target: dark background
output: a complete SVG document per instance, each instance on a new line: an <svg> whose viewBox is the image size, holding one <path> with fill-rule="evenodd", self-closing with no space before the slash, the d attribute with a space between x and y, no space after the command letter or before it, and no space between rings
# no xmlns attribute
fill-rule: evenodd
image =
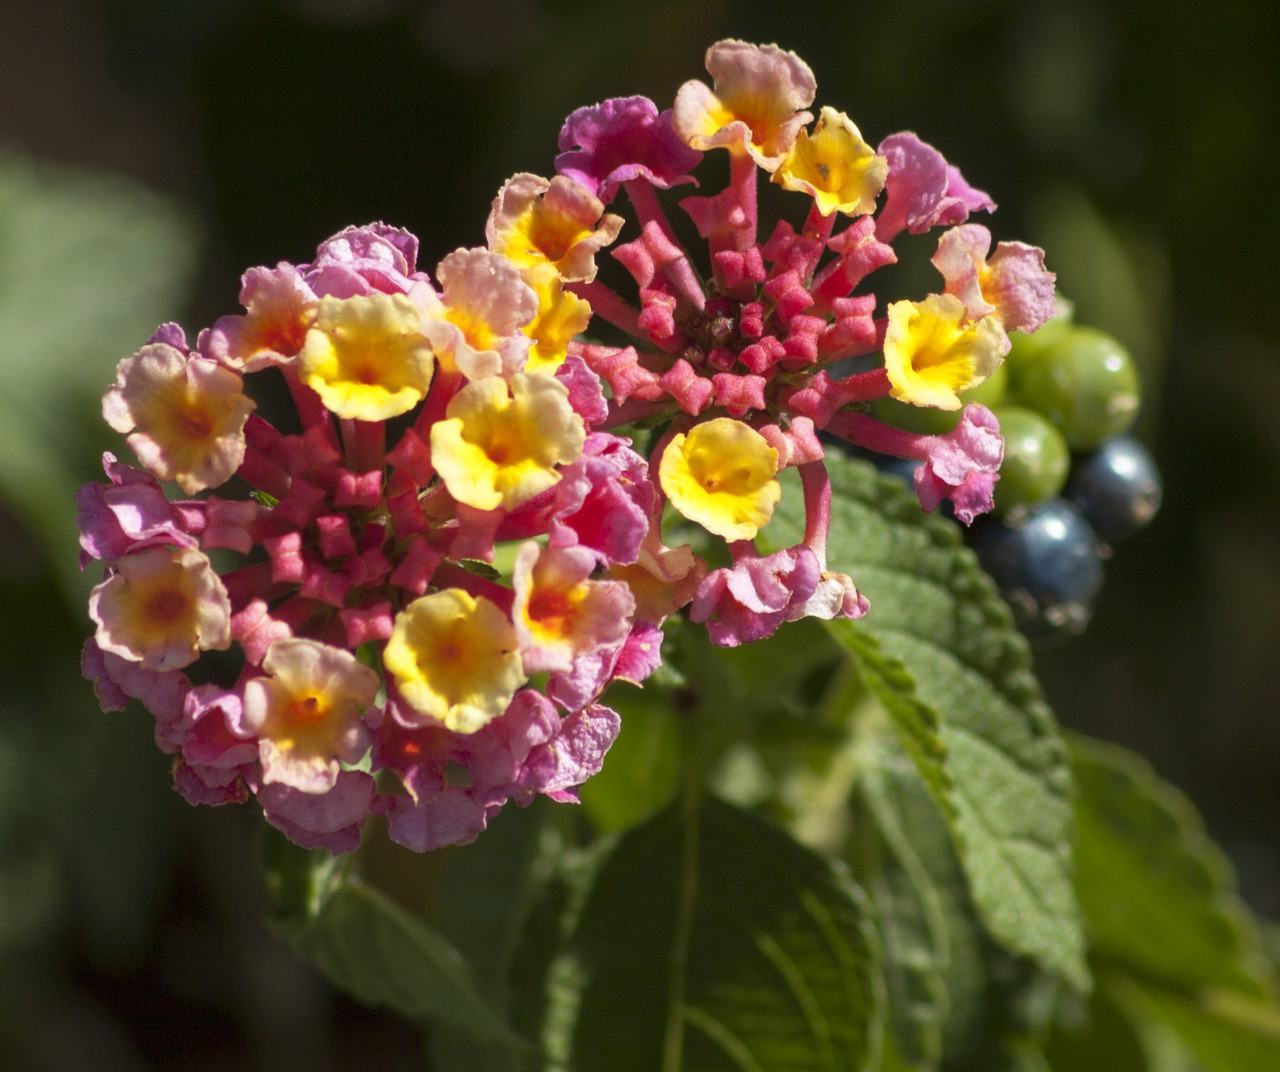
<svg viewBox="0 0 1280 1072"><path fill-rule="evenodd" d="M420 234L425 266L459 245L477 245L492 194L517 169L550 174L561 119L576 106L641 92L667 107L681 82L701 75L705 47L724 35L778 43L803 55L818 75L819 101L847 110L872 144L894 130L915 128L1001 203L992 231L1042 244L1080 318L1127 341L1143 368L1147 399L1138 430L1165 472L1166 506L1154 525L1113 558L1095 621L1083 639L1037 657L1037 668L1064 724L1138 749L1194 800L1238 867L1245 896L1261 913L1280 917L1280 524L1280 374L1276 259L1280 230L1275 191L1280 6L1265 0L1004 2L977 0L773 4L662 0L648 5L490 0L45 0L8 9L0 36L0 167L27 175L22 197L0 189L0 287L35 289L28 316L55 326L85 304L58 284L59 271L86 273L109 306L129 267L72 263L78 246L40 245L53 274L46 286L5 248L34 201L70 174L124 175L161 195L185 241L162 265L137 252L136 270L158 276L159 310L133 339L167 316L194 327L234 309L240 271L249 265L307 258L319 240L347 224L383 218ZM73 667L87 627L76 579L67 579L70 509L38 516L62 473L70 487L97 476L92 411L114 363L135 344L108 342L105 331L53 385L67 409L22 431L7 482L0 481L0 938L0 1067L38 1070L413 1068L419 1043L409 1027L339 999L263 932L250 809L187 809L170 790L140 713L101 716ZM0 337L0 366L25 368L44 356Z"/></svg>

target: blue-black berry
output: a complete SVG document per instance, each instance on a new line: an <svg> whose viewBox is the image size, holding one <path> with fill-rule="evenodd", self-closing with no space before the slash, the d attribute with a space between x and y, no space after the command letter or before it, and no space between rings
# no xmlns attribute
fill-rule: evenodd
<svg viewBox="0 0 1280 1072"><path fill-rule="evenodd" d="M1104 574L1095 534L1078 510L1066 500L1054 498L1030 508L1013 525L990 519L974 527L970 542L982 565L993 577L1001 594L1013 609L1016 625L1033 643L1042 644L1078 635L1088 623Z"/></svg>
<svg viewBox="0 0 1280 1072"><path fill-rule="evenodd" d="M1078 507L1103 542L1116 543L1138 532L1154 517L1161 503L1162 487L1159 471L1149 452L1132 437L1121 436L1104 443L1097 451L1076 460L1071 471L1065 494Z"/></svg>

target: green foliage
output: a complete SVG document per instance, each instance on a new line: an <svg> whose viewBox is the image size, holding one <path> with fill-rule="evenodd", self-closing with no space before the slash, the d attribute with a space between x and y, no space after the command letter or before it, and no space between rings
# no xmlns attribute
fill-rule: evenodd
<svg viewBox="0 0 1280 1072"><path fill-rule="evenodd" d="M1254 922L1236 896L1230 870L1221 851L1209 841L1190 802L1154 774L1144 760L1124 750L1082 738L1071 739L1080 794L1077 803L1077 883L1090 937L1090 954L1099 988L1086 1015L1062 1016L1050 1051L1058 1053L1062 1072L1096 1067L1094 1053L1105 1040L1126 1034L1139 1042L1144 1058L1132 1068L1157 1072L1193 1067L1192 1058L1211 1072L1255 1072L1280 1067L1280 1010L1275 1001L1276 981Z"/></svg>
<svg viewBox="0 0 1280 1072"><path fill-rule="evenodd" d="M1265 995L1269 981L1269 968L1260 952L1255 928L1235 894L1225 856L1206 836L1202 823L1186 798L1156 777L1144 760L1118 748L1075 736L1072 743L1079 794L1076 811L1078 889L1089 928L1091 954L1100 961L1117 964L1151 982L1196 990L1218 986L1256 997Z"/></svg>
<svg viewBox="0 0 1280 1072"><path fill-rule="evenodd" d="M1008 613L948 522L922 516L910 495L860 463L829 459L836 491L830 566L850 573L872 601L872 615L858 623L794 623L760 645L718 649L697 629L674 622L667 636L664 673L640 690L622 687L608 698L623 713L623 733L603 772L584 789L586 825L562 807L503 815L477 844L453 851L429 895L439 929L410 914L339 865L293 849L273 866L279 932L338 985L362 999L433 1021L432 1068L533 1072L560 1070L878 1069L887 1072L1252 1072L1280 1067L1280 1011L1255 926L1233 892L1229 871L1187 803L1130 755L1083 739L1064 741L1043 701ZM795 488L768 532L782 545L800 537Z"/></svg>
<svg viewBox="0 0 1280 1072"><path fill-rule="evenodd" d="M617 839L550 885L541 910L534 912L526 955L551 982L541 991L517 988L519 1023L542 1043L543 1069L608 1070L823 1069L875 1068L882 1005L876 947L864 900L846 877L772 825L725 803L692 791L661 814Z"/></svg>
<svg viewBox="0 0 1280 1072"><path fill-rule="evenodd" d="M272 830L265 830L265 864L274 902L270 922L275 932L321 971L335 986L368 1005L385 1005L412 1019L432 1018L467 1031L482 1041L517 1041L481 994L470 966L438 932L345 869L345 861L322 851L301 850Z"/></svg>
<svg viewBox="0 0 1280 1072"><path fill-rule="evenodd" d="M1071 777L1065 749L1030 668L1028 653L992 583L960 541L955 524L921 514L913 496L898 484L878 476L869 464L829 456L833 485L831 567L849 573L871 602L872 612L858 623L836 622L832 631L858 660L861 673L894 719L904 743L951 822L956 845L976 905L993 937L1014 952L1028 954L1080 987L1086 982L1079 916L1072 887L1070 857ZM799 495L785 496L773 541L799 540L803 523Z"/></svg>

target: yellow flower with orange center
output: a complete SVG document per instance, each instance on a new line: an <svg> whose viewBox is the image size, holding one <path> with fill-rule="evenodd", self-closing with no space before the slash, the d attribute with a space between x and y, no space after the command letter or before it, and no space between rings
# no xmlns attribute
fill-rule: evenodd
<svg viewBox="0 0 1280 1072"><path fill-rule="evenodd" d="M811 134L801 129L792 148L772 178L786 189L811 194L821 215L828 216L837 211L850 216L874 212L876 198L884 186L888 170L887 158L878 155L862 138L858 129L845 114L824 106Z"/></svg>
<svg viewBox="0 0 1280 1072"><path fill-rule="evenodd" d="M718 418L697 425L687 434L677 434L664 451L659 468L660 485L681 515L729 541L750 540L770 519L782 492L777 478L779 456L762 435L744 423L730 418Z"/></svg>
<svg viewBox="0 0 1280 1072"><path fill-rule="evenodd" d="M525 371L553 374L566 359L568 343L587 328L592 312L590 304L564 288L560 278L552 267L543 265L526 269L523 274L526 282L537 294L539 303L537 317L523 330L533 342L528 355Z"/></svg>
<svg viewBox="0 0 1280 1072"><path fill-rule="evenodd" d="M425 397L434 375L435 361L431 344L422 333L419 307L405 295L375 294L345 298L324 297L320 300L315 326L309 330L299 360L301 378L319 394L325 406L341 418L378 422L407 412Z"/></svg>
<svg viewBox="0 0 1280 1072"><path fill-rule="evenodd" d="M561 477L555 466L570 463L580 455L586 438L582 418L571 409L566 387L548 374L519 372L509 383L496 375L467 384L448 404L446 418L431 427L432 460L450 494L458 501L482 510L514 507L553 486Z"/></svg>
<svg viewBox="0 0 1280 1072"><path fill-rule="evenodd" d="M102 403L103 418L115 431L128 434L128 443L141 462L161 480L175 480L187 495L218 486L230 478L243 461L245 449L244 426L255 404L244 395L242 377L206 358L190 356L165 343L151 343L118 364L116 385L105 393Z"/></svg>
<svg viewBox="0 0 1280 1072"><path fill-rule="evenodd" d="M515 630L507 616L492 602L458 589L448 589L413 600L397 617L383 654L383 665L393 677L402 698L426 722L437 722L458 733L471 734L504 713L515 693L527 680L522 667Z"/></svg>
<svg viewBox="0 0 1280 1072"><path fill-rule="evenodd" d="M564 281L592 281L596 275L595 254L616 239L623 222L620 216L604 213L604 204L583 187L561 175L550 180L528 173L519 173L506 182L495 199L486 228L486 239L490 249L508 258L521 269L549 264Z"/></svg>
<svg viewBox="0 0 1280 1072"><path fill-rule="evenodd" d="M378 675L349 652L304 637L275 641L268 649L261 666L267 676L250 679L244 689L244 725L258 735L264 782L279 782L306 792L323 792L335 786L342 762L357 763L369 745L369 736L359 712L374 702L379 686Z"/></svg>
<svg viewBox="0 0 1280 1072"><path fill-rule="evenodd" d="M1001 364L1007 338L997 319L987 316L974 323L967 321L965 305L955 295L929 295L923 302L900 301L890 304L884 346L885 367L891 386L890 393L894 399L915 405L950 410L962 408L959 393L982 382Z"/></svg>
<svg viewBox="0 0 1280 1072"><path fill-rule="evenodd" d="M694 150L724 147L736 155L748 155L761 167L772 173L790 150L800 128L813 117L806 109L813 101L817 85L811 70L799 57L774 45L758 46L728 39L711 46L706 55L706 67L714 81L714 90L699 81L688 81L678 92L671 119L675 130Z"/></svg>
<svg viewBox="0 0 1280 1072"><path fill-rule="evenodd" d="M123 556L117 561L117 571L92 590L89 601L89 613L97 624L96 641L102 649L154 671L174 670L192 664L204 650L226 650L230 645L230 604L226 589L204 554L192 548L155 547Z"/></svg>

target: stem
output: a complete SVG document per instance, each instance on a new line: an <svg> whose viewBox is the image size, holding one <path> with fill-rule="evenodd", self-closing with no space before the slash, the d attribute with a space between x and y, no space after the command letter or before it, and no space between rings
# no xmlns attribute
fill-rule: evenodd
<svg viewBox="0 0 1280 1072"><path fill-rule="evenodd" d="M656 225L672 249L679 254L677 258L662 265L662 272L676 292L701 312L705 310L706 298L703 285L684 251L681 247L669 220L658 201L652 185L644 179L628 180L624 185L642 227L651 223Z"/></svg>
<svg viewBox="0 0 1280 1072"><path fill-rule="evenodd" d="M342 419L342 430L347 464L351 471L357 473L365 473L383 468L385 460L385 423L381 421L368 421L349 419Z"/></svg>
<svg viewBox="0 0 1280 1072"><path fill-rule="evenodd" d="M685 1021L686 984L699 881L699 806L701 799L701 766L696 727L692 715L682 716L683 755L685 760L681 807L682 835L677 911L670 952L668 981L669 989L661 1072L681 1072Z"/></svg>
<svg viewBox="0 0 1280 1072"><path fill-rule="evenodd" d="M925 442L932 437L911 433L879 421L867 415L853 411L841 411L834 416L825 429L857 445L881 453L908 459L922 460L926 457Z"/></svg>
<svg viewBox="0 0 1280 1072"><path fill-rule="evenodd" d="M802 481L806 516L804 543L817 555L825 570L826 564L826 546L830 523L830 512L832 497L832 487L828 471L821 460L803 464L797 468Z"/></svg>
<svg viewBox="0 0 1280 1072"><path fill-rule="evenodd" d="M564 288L591 304L592 312L634 338L648 341L646 333L641 330L638 323L639 312L608 286L598 280L590 282L575 282L566 284Z"/></svg>
<svg viewBox="0 0 1280 1072"><path fill-rule="evenodd" d="M745 153L731 155L730 185L734 189L736 198L747 220L747 226L740 231L735 231L735 240L738 250L744 251L756 243L758 219L757 196L757 176L758 168L755 160Z"/></svg>
<svg viewBox="0 0 1280 1072"><path fill-rule="evenodd" d="M294 366L287 366L282 370L293 401L300 418L304 431L313 427L324 427L326 440L336 449L338 445L337 438L330 412L325 406L318 393L301 381Z"/></svg>

